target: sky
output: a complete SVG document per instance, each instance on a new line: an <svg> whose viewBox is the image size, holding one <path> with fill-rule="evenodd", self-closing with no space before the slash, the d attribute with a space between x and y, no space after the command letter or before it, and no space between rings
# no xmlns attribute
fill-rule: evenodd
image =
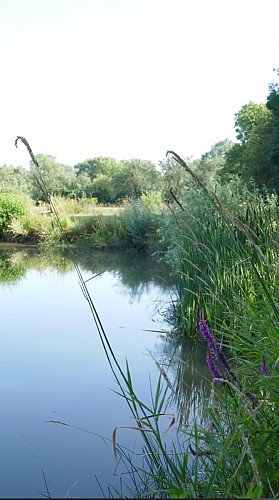
<svg viewBox="0 0 279 500"><path fill-rule="evenodd" d="M269 85L277 76L273 69L279 67L279 0L13 0L0 0L0 165L8 164L28 166L30 157L22 143L15 149L14 140L19 134L29 141L34 153L52 154L59 162L72 165L94 156L109 156L119 159L140 158L155 161L164 159L167 150L173 150L182 156L198 158L217 142L226 138L235 140L234 116L247 102L265 103Z"/></svg>

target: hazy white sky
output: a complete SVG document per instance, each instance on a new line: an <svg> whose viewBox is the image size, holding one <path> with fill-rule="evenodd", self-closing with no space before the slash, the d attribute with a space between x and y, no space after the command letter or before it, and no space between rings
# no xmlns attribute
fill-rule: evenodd
<svg viewBox="0 0 279 500"><path fill-rule="evenodd" d="M93 156L112 156L118 159L136 157L153 160L162 159L169 148L181 155L198 157L218 141L228 137L234 140L234 113L251 100L259 103L267 100L268 84L276 77L273 68L279 66L279 0L21 0L0 0L0 164L28 165L29 159L27 150L21 145L15 150L14 141L17 135L25 135L35 153L51 154L64 163L73 164Z"/></svg>

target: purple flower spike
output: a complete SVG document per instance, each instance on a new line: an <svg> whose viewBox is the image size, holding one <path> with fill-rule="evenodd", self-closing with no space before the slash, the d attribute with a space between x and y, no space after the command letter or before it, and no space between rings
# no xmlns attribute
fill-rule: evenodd
<svg viewBox="0 0 279 500"><path fill-rule="evenodd" d="M207 342L209 350L209 353L206 360L210 370L215 378L224 378L236 380L235 374L231 371L231 366L228 362L224 354L220 345L214 337L210 330L206 321L203 319L199 321L199 329L202 335ZM217 362L224 374L224 376L220 373L216 365L215 361Z"/></svg>
<svg viewBox="0 0 279 500"><path fill-rule="evenodd" d="M210 331L206 321L205 320L201 320L200 322L199 320L199 328L201 333L207 342L210 348L211 348L214 350L215 345L214 344L214 338Z"/></svg>
<svg viewBox="0 0 279 500"><path fill-rule="evenodd" d="M223 377L220 372L219 372L217 367L214 361L211 356L210 351L209 352L206 358L207 363L210 370L214 378L217 379L223 378ZM219 384L221 382L217 380Z"/></svg>
<svg viewBox="0 0 279 500"><path fill-rule="evenodd" d="M267 376L270 376L270 373L266 365L265 359L263 356L262 361L261 372Z"/></svg>
<svg viewBox="0 0 279 500"><path fill-rule="evenodd" d="M224 354L220 345L216 340L215 342L215 347L216 357L218 360L222 369L224 372L229 371L231 370L231 366L229 362L227 360Z"/></svg>

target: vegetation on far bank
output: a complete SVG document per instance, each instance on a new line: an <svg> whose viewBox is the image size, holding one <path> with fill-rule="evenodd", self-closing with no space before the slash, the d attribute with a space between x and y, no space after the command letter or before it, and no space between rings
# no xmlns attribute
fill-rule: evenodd
<svg viewBox="0 0 279 500"><path fill-rule="evenodd" d="M120 161L107 157L92 157L71 167L60 163L51 155L38 154L34 157L40 168L40 172L49 193L53 198L62 219L64 229L70 242L74 244L88 244L93 247L119 247L134 246L138 248L146 248L157 249L159 240L157 232L165 223L166 202L171 207L175 199L185 199L191 204L190 196L192 187L191 180L185 170L170 157L155 164L148 160L133 159ZM229 193L235 177L252 189L259 189L263 195L279 192L279 83L275 83L270 86L266 104L247 103L235 116L236 144L226 138L217 143L199 159L186 158L186 162L197 175L201 177L208 188ZM46 200L36 179L36 165L31 160L29 172L24 168L4 165L0 167L0 238L5 241L16 241L37 244L60 244L60 236L47 212Z"/></svg>
<svg viewBox="0 0 279 500"><path fill-rule="evenodd" d="M60 246L65 245L65 236L68 245L88 246L90 248L136 248L140 250L149 249L153 251L159 249L159 239L158 230L161 225L163 205L160 193L154 192L146 195L142 195L139 199L127 200L116 206L97 206L94 200L81 200L67 199L60 197L52 197L52 201L59 215L63 233L55 221L48 205L43 203L36 207L31 199L26 196L10 192L3 192L0 196L0 229L1 233L0 239L7 242L49 246Z"/></svg>

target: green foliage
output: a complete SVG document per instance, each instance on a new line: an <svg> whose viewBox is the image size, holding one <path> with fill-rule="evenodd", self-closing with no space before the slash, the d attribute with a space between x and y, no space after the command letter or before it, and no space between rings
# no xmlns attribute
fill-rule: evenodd
<svg viewBox="0 0 279 500"><path fill-rule="evenodd" d="M247 182L252 177L256 182L258 186L268 185L271 177L270 165L268 159L268 150L270 139L271 112L267 108L266 104L257 104L250 102L241 109L235 116L235 127L239 144L234 145L227 154L225 171L229 172L240 173Z"/></svg>
<svg viewBox="0 0 279 500"><path fill-rule="evenodd" d="M268 159L274 170L274 174L276 171L276 177L279 177L279 123L279 82L272 84L269 88L269 94L267 98L267 108L270 110L272 118L271 119L271 134L270 141L268 149Z"/></svg>
<svg viewBox="0 0 279 500"><path fill-rule="evenodd" d="M162 185L162 181L160 172L156 168L155 164L151 161L136 159L129 160L121 161L121 168L114 177L114 183L117 194L117 198L132 197L138 198L144 193L161 190Z"/></svg>
<svg viewBox="0 0 279 500"><path fill-rule="evenodd" d="M172 158L169 157L164 160L159 162L163 177L163 189L164 195L167 199L170 195L170 190L173 190L178 197L184 192L187 187L189 183L189 177L183 168L175 162ZM187 163L192 166L192 162L191 158L186 159Z"/></svg>
<svg viewBox="0 0 279 500"><path fill-rule="evenodd" d="M31 196L33 192L34 186L33 178L31 174L27 170L22 167L16 167L4 165L0 167L0 186L1 190L9 191L14 192L20 191L20 192Z"/></svg>
<svg viewBox="0 0 279 500"><path fill-rule="evenodd" d="M75 165L75 170L78 176L85 172L89 176L92 181L100 174L111 176L114 172L120 169L120 163L113 158L109 157L93 157Z"/></svg>
<svg viewBox="0 0 279 500"><path fill-rule="evenodd" d="M14 220L19 218L27 214L29 208L27 199L20 195L14 193L1 191L0 194L0 234L1 236L9 230L11 225Z"/></svg>
<svg viewBox="0 0 279 500"><path fill-rule="evenodd" d="M249 104L244 105L241 109L235 116L235 124L236 136L240 143L243 144L247 143L250 140L254 133L254 129L261 123L267 121L270 116L265 104L258 104L251 102L247 103Z"/></svg>
<svg viewBox="0 0 279 500"><path fill-rule="evenodd" d="M196 174L202 177L203 181L209 186L213 188L222 174L226 161L226 157L229 151L234 147L233 143L228 138L213 145L210 150L202 155L200 159L185 158L185 161ZM186 196L189 189L191 190L193 185L193 181L186 171L172 158L169 157L160 162L160 166L163 178L163 188L165 198L170 199L170 191L173 191L176 197L181 197Z"/></svg>
<svg viewBox="0 0 279 500"><path fill-rule="evenodd" d="M92 215L75 217L71 217L71 226L65 228L65 233L70 243L81 245L85 245L92 248L122 248L128 246L129 241L127 235L122 219L119 215L103 215Z"/></svg>
<svg viewBox="0 0 279 500"><path fill-rule="evenodd" d="M279 87L277 83L270 86L266 104L256 104L251 102L243 106L239 112L235 114L235 128L238 141L227 153L224 172L241 174L246 182L252 177L258 186L262 188L265 186L270 190L274 190L279 191Z"/></svg>
<svg viewBox="0 0 279 500"><path fill-rule="evenodd" d="M75 245L85 245L96 248L120 248L129 247L157 249L158 241L157 231L160 220L159 214L162 209L160 193L154 193L144 195L139 202L135 201L136 210L134 212L131 204L127 201L125 206L113 206L109 207L96 205L96 199L85 198L80 200L65 198L61 196L52 197L52 201L59 216L61 225L68 242ZM16 242L49 245L65 245L60 229L47 204L41 202L38 207L32 207L26 212L21 212L19 217L11 217L10 204L5 213L9 221L6 231L2 235L3 240ZM137 230L141 232L137 235Z"/></svg>
<svg viewBox="0 0 279 500"><path fill-rule="evenodd" d="M122 215L126 231L130 238L132 243L136 248L141 249L151 246L151 248L155 248L158 243L158 238L157 231L159 228L161 223L161 219L160 215L162 211L162 205L160 193L151 193L142 196L140 199L132 199L132 201L126 203L126 208Z"/></svg>
<svg viewBox="0 0 279 500"><path fill-rule="evenodd" d="M155 191L161 188L161 174L157 171L155 166L152 162L143 160L135 159L127 160L119 162L112 158L104 157L99 157L86 160L82 163L76 164L75 169L77 176L77 182L81 182L83 192L88 196L96 196L101 203L113 203L126 197L140 197L142 193L150 191Z"/></svg>
<svg viewBox="0 0 279 500"><path fill-rule="evenodd" d="M27 269L25 263L18 259L16 255L10 253L10 251L6 252L1 250L0 259L0 281L1 285L9 285L14 284L20 280L25 276Z"/></svg>
<svg viewBox="0 0 279 500"><path fill-rule="evenodd" d="M234 145L233 142L228 139L226 139L215 144L211 147L210 151L203 154L200 160L196 160L191 167L198 175L202 177L203 181L207 186L214 187L219 177L222 172L225 165L227 155Z"/></svg>
<svg viewBox="0 0 279 500"><path fill-rule="evenodd" d="M169 247L166 258L177 278L178 291L177 314L179 325L188 332L195 333L196 321L199 308L203 306L209 311L212 318L220 318L236 327L238 318L244 316L248 305L256 304L261 285L253 279L252 262L264 276L269 276L273 283L274 271L266 267L266 262L272 262L278 255L278 231L277 196L263 197L256 191L250 192L244 183L234 178L225 186L217 185L216 192L223 205L221 212L219 206L209 202L203 190L197 185L189 189L180 206L173 203L170 207L171 212L166 220L165 228L160 231L161 238Z"/></svg>
<svg viewBox="0 0 279 500"><path fill-rule="evenodd" d="M114 178L121 169L121 164L113 158L107 157L97 157L89 159L74 166L77 178L77 182L81 185L83 193L87 196L93 197L97 197L101 203L112 203L118 198L118 194L115 188ZM82 194L79 190L79 196Z"/></svg>
<svg viewBox="0 0 279 500"><path fill-rule="evenodd" d="M112 179L108 174L100 173L94 178L94 179L91 184L93 196L94 195L100 202L105 203L110 203L115 201L115 192L113 184Z"/></svg>
<svg viewBox="0 0 279 500"><path fill-rule="evenodd" d="M39 154L35 156L40 168L39 173L36 166L31 161L30 168L31 173L38 177L42 176L48 192L52 195L69 196L74 195L75 191L75 175L72 167L58 163L54 156ZM34 191L33 195L35 199L42 199L42 193L40 188L36 182L35 183Z"/></svg>

